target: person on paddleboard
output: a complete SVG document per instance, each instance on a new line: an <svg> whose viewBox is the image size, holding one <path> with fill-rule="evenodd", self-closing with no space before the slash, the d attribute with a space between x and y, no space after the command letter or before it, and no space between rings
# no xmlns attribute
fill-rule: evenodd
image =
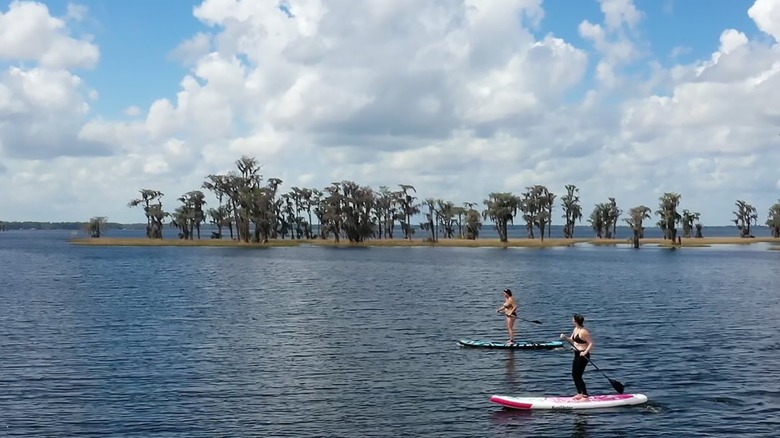
<svg viewBox="0 0 780 438"><path fill-rule="evenodd" d="M504 312L506 316L507 323L507 327L509 334L509 338L508 343L510 344L514 343L514 327L515 321L517 317L517 306L514 298L513 298L511 290L507 288L503 290L503 293L505 300L504 304L499 308L497 309L497 313Z"/></svg>
<svg viewBox="0 0 780 438"><path fill-rule="evenodd" d="M560 337L573 345L575 349L572 365L572 377L578 394L573 397L574 400L588 400L588 395L585 383L583 379L583 375L589 359L591 350L594 344L591 336L589 330L584 327L584 316L575 313L572 319L574 327L571 337L562 333Z"/></svg>

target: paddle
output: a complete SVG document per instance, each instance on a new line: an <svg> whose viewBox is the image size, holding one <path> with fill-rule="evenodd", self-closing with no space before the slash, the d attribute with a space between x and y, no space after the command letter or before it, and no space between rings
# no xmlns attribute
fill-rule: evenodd
<svg viewBox="0 0 780 438"><path fill-rule="evenodd" d="M532 323L538 324L542 324L542 322L538 320L530 320L514 316L509 315L510 318L520 319L521 320ZM500 314L500 310L496 312Z"/></svg>
<svg viewBox="0 0 780 438"><path fill-rule="evenodd" d="M617 393L622 394L624 393L624 386L621 382L614 380L610 378L600 369L591 361L589 357L585 356L589 363L601 373L610 383ZM566 339L567 342L571 345L573 350L579 352L574 346L570 340Z"/></svg>

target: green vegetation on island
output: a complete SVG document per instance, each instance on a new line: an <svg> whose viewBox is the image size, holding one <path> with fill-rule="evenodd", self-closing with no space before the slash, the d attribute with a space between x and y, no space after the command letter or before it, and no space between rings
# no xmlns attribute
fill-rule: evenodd
<svg viewBox="0 0 780 438"><path fill-rule="evenodd" d="M181 241L201 240L201 225L210 223L214 227L209 240L222 241L226 231L230 239L218 245L241 243L268 244L272 241L340 242L344 239L351 244L378 244L400 245L399 240L412 241L418 229L425 233L419 240L429 244L467 246L484 246L487 239L479 238L484 221L491 221L498 235L497 244L501 246L540 246L569 245L582 240L575 240L575 224L583 220L583 211L577 186L570 184L565 186L566 194L560 197L564 238L550 241L550 226L557 196L543 185L530 185L519 195L509 192L492 192L482 201L483 209L477 209L478 203L468 202L458 205L451 201L433 198L419 200L414 185L399 184L397 191L381 185L378 191L349 180L334 183L322 189L293 187L287 192L281 192L282 180L277 178L263 179L258 161L254 157L243 156L235 162L237 169L223 174L209 174L199 188L212 192L218 201L216 206L208 209L205 192L193 189L176 199L180 204L170 212L163 207L161 190L140 189L140 196L127 204L130 208L141 207L146 218L146 237L150 240L162 240L166 223L177 230ZM699 213L680 208L682 195L668 191L659 197L656 224L662 232L664 244L682 245L681 238L704 239ZM617 242L615 232L623 214L614 197L596 204L587 219L595 234L596 241L608 244ZM644 204L629 209L627 217L621 219L632 229L631 244L637 248L644 242L645 223L652 218L652 209ZM757 208L742 200L737 200L734 221L739 238L754 238L750 228L758 222ZM104 216L95 216L85 225L73 229L85 229L91 238L102 238L106 227L115 228ZM509 244L508 226L518 222L525 226L527 239L538 243ZM773 239L780 239L780 200L770 208L767 221ZM421 214L424 220L415 227L411 219ZM393 236L398 224L403 236ZM678 226L683 234L678 237ZM478 240L478 244L466 243Z"/></svg>
<svg viewBox="0 0 780 438"><path fill-rule="evenodd" d="M398 191L382 185L378 191L351 181L334 182L325 189L292 187L287 193L279 191L283 180L271 178L264 182L259 163L254 157L243 156L235 162L237 169L224 174L208 175L200 187L215 194L218 203L215 207L206 209L206 196L200 189L187 192L177 199L180 203L172 212L165 210L162 203L163 193L157 190L140 189L140 197L129 201L128 207L142 207L147 220L146 237L150 239L162 239L165 222L177 229L181 240L201 239L201 224L210 223L218 229L210 234L212 239L222 239L224 230L228 231L231 240L266 244L272 240L333 240L337 243L344 239L351 243L362 243L371 240L395 239L393 234L396 224L400 225L403 239L411 241L417 231L411 219L420 213L425 218L418 228L426 233L422 240L437 244L441 239L478 240L484 219L492 222L502 244L508 244L508 225L520 221L525 224L528 239L544 241L546 232L550 238L550 225L554 212L556 195L543 185L532 185L519 195L509 192L492 192L482 203L484 210L477 210L477 202L466 202L460 206L450 201L433 198L418 199L414 185L400 184ZM662 194L655 214L659 219L656 224L662 231L664 240L679 245L678 226L682 227L682 237L701 239L703 227L699 213L684 209L680 212L681 194L671 192ZM595 204L588 220L598 239L614 240L616 227L623 213L613 197L607 202ZM577 186L570 184L565 186L566 194L561 197L562 216L565 220L564 239L574 239L575 224L582 221L583 211ZM651 218L651 208L641 204L632 208L623 220L632 230L632 245L638 248L644 237L644 223ZM758 217L756 208L743 200L737 200L734 222L741 238L753 237L750 226L757 224ZM767 224L772 231L772 238L780 238L780 201L770 208ZM99 237L106 217L94 217L90 222L90 236ZM319 225L315 234L313 224L315 219Z"/></svg>

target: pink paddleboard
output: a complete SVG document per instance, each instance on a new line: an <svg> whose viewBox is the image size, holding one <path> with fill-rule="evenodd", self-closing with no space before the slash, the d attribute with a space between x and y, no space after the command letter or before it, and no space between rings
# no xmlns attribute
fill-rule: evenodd
<svg viewBox="0 0 780 438"><path fill-rule="evenodd" d="M589 396L588 400L576 400L571 397L516 397L500 395L492 395L490 401L508 408L527 410L537 410L541 409L556 410L569 410L603 408L642 404L647 402L648 398L643 394L615 394L613 395L593 395Z"/></svg>

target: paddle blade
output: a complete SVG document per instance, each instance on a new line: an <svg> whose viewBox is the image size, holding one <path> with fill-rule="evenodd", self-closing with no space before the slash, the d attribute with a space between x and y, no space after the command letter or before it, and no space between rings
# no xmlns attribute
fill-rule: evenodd
<svg viewBox="0 0 780 438"><path fill-rule="evenodd" d="M542 324L542 322L538 320L533 320L529 322L531 322L537 324Z"/></svg>
<svg viewBox="0 0 780 438"><path fill-rule="evenodd" d="M613 387L619 394L623 394L624 392L624 386L621 382L611 379L609 379L609 380Z"/></svg>

